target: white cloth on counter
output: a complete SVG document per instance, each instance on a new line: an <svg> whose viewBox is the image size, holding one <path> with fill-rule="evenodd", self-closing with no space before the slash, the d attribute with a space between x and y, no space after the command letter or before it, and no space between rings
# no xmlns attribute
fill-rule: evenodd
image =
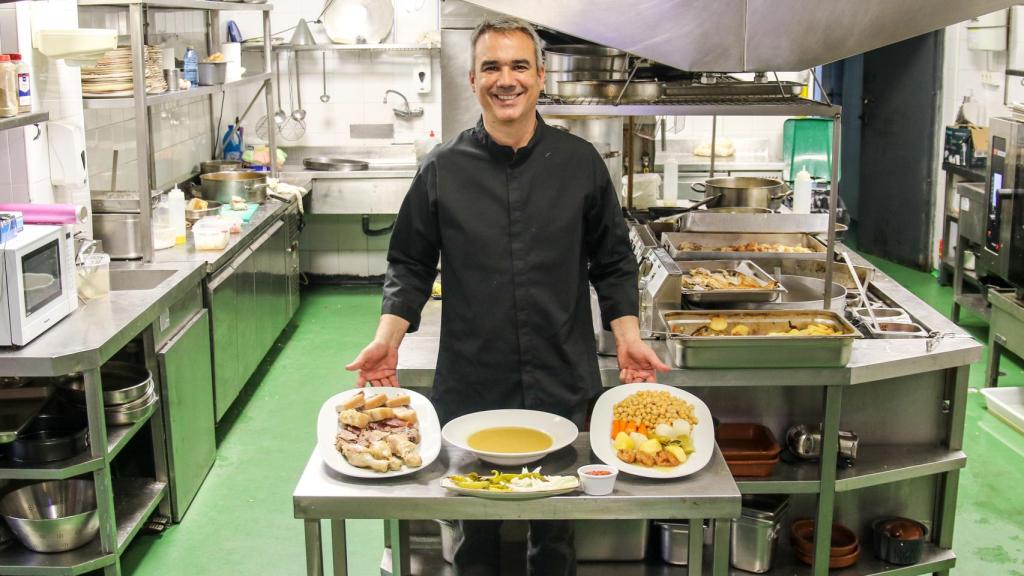
<svg viewBox="0 0 1024 576"><path fill-rule="evenodd" d="M278 179L268 178L267 183L272 193L280 197L287 199L294 197L297 204L299 213L304 213L302 198L308 191L303 187L282 182Z"/></svg>

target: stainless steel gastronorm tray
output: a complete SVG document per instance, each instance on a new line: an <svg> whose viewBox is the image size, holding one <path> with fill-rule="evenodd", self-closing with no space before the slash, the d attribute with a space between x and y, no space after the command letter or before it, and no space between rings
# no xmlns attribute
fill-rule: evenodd
<svg viewBox="0 0 1024 576"><path fill-rule="evenodd" d="M849 362L853 341L862 335L840 315L830 311L817 310L739 311L723 310L719 311L666 311L661 314L666 326L671 333L668 343L675 365L684 368L778 368L801 367L843 367ZM811 323L824 324L840 330L841 334L825 336L692 336L693 332L709 323L710 319L716 316L724 317L728 323L727 331L737 324L745 324L756 334L787 330L793 327L801 328Z"/></svg>
<svg viewBox="0 0 1024 576"><path fill-rule="evenodd" d="M825 255L826 249L825 244L811 234L748 233L669 232L662 234L662 244L674 260L717 260L721 259L738 260L747 259L751 260L766 259L822 259ZM769 243L778 243L793 246L802 246L811 250L811 253L755 252L718 252L711 249L748 242ZM693 242L701 245L703 249L699 251L682 251L677 248L682 242Z"/></svg>
<svg viewBox="0 0 1024 576"><path fill-rule="evenodd" d="M728 270L744 274L769 285L774 282L775 288L767 287L759 289L724 289L700 290L683 288L681 292L684 300L696 304L701 304L731 302L766 302L775 300L779 295L787 291L784 287L761 268L749 260L693 260L677 262L678 266L685 276L695 268L705 268L713 272L717 270Z"/></svg>

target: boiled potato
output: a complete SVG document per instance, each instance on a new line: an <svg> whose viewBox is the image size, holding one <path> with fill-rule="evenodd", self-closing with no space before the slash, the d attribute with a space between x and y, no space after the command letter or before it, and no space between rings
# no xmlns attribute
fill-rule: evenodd
<svg viewBox="0 0 1024 576"><path fill-rule="evenodd" d="M643 445L644 443L648 441L648 437L643 434L636 432L628 434L633 441L636 447Z"/></svg>
<svg viewBox="0 0 1024 576"><path fill-rule="evenodd" d="M715 316L711 318L708 326L711 330L720 332L725 330L728 326L728 321L723 317L719 316Z"/></svg>
<svg viewBox="0 0 1024 576"><path fill-rule="evenodd" d="M636 446L634 442L626 432L619 432L614 441L614 447L616 451L623 450L633 450Z"/></svg>
<svg viewBox="0 0 1024 576"><path fill-rule="evenodd" d="M671 445L664 448L679 460L680 464L685 463L688 457L686 452L680 447L675 445Z"/></svg>
<svg viewBox="0 0 1024 576"><path fill-rule="evenodd" d="M663 449L662 448L661 443L654 439L650 439L639 446L639 451L654 455Z"/></svg>
<svg viewBox="0 0 1024 576"><path fill-rule="evenodd" d="M750 333L750 328L745 325L740 324L735 326L734 326L730 332L730 335L735 336L748 336Z"/></svg>

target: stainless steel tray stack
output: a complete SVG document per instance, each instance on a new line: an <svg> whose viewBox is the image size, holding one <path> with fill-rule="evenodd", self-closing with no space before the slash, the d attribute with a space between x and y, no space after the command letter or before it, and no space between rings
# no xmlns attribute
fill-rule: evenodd
<svg viewBox="0 0 1024 576"><path fill-rule="evenodd" d="M669 331L668 344L675 366L689 368L779 368L802 367L843 367L849 362L853 341L861 337L860 333L839 314L830 311L810 310L746 311L723 310L719 311L666 311L661 316ZM726 333L738 324L746 325L752 333L746 336L713 335L695 336L694 332L708 325L713 317L723 317L728 323ZM784 332L794 328L801 329L812 323L831 326L839 334L824 336L766 336L770 332Z"/></svg>
<svg viewBox="0 0 1024 576"><path fill-rule="evenodd" d="M728 259L747 260L770 259L813 260L823 259L826 255L826 245L813 235L797 233L714 233L671 232L662 234L662 244L675 260L707 260ZM808 253L774 252L723 252L714 249L728 247L752 242L766 244L779 244L804 247L812 251ZM682 250L678 247L687 241L701 246L701 250Z"/></svg>
<svg viewBox="0 0 1024 576"><path fill-rule="evenodd" d="M676 262L683 274L684 282L686 275L698 268L705 268L712 272L719 270L732 271L746 275L762 282L765 286L760 289L747 288L703 290L683 288L681 292L683 300L695 304L725 303L736 302L769 302L775 300L787 290L761 268L749 260L696 260Z"/></svg>

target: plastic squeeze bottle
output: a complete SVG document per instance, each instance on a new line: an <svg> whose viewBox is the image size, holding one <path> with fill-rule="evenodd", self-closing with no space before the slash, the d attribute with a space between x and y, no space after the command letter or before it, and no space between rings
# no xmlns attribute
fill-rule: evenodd
<svg viewBox="0 0 1024 576"><path fill-rule="evenodd" d="M670 159L665 161L663 165L664 180L663 185L663 205L669 207L676 206L678 199L678 161Z"/></svg>
<svg viewBox="0 0 1024 576"><path fill-rule="evenodd" d="M809 172L804 167L798 172L794 181L793 210L794 213L810 213L812 202L812 184Z"/></svg>
<svg viewBox="0 0 1024 576"><path fill-rule="evenodd" d="M183 192L176 186L167 194L169 210L170 226L174 229L175 239L175 244L184 244L186 240L185 198Z"/></svg>
<svg viewBox="0 0 1024 576"><path fill-rule="evenodd" d="M193 47L189 46L185 51L183 60L184 72L184 78L190 82L193 87L198 86L198 56Z"/></svg>

